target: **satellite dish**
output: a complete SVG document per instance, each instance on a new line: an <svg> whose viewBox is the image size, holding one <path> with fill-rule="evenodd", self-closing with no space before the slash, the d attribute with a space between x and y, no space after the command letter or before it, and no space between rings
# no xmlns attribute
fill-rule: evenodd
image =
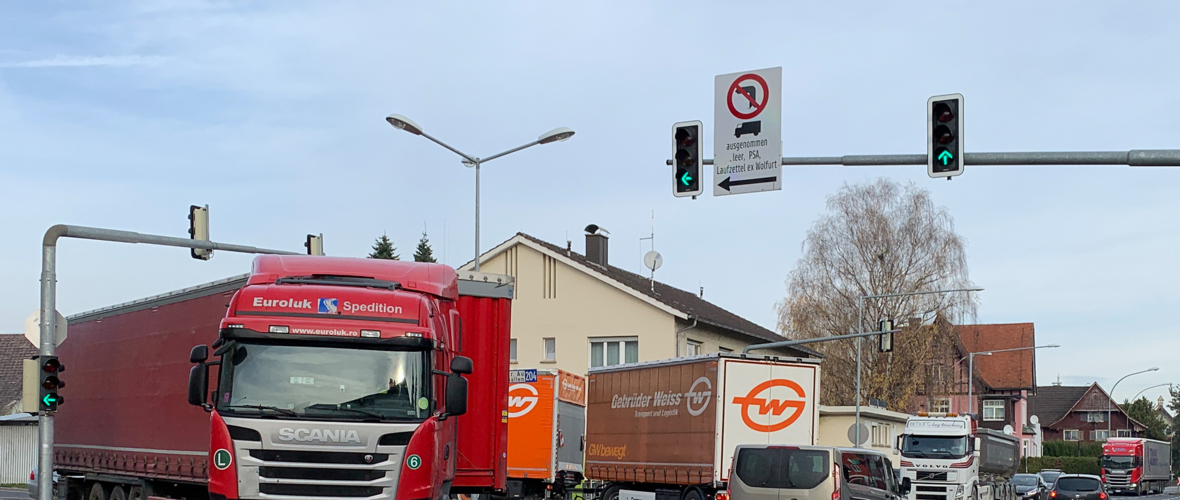
<svg viewBox="0 0 1180 500"><path fill-rule="evenodd" d="M1003 433L1010 435L1014 435L1014 429L1012 425L1005 425L1003 429Z"/></svg>
<svg viewBox="0 0 1180 500"><path fill-rule="evenodd" d="M1029 416L1029 420L1031 424L1035 425L1039 424L1039 417L1035 415Z"/></svg>
<svg viewBox="0 0 1180 500"><path fill-rule="evenodd" d="M646 267L653 271L658 270L662 265L662 256L657 252L653 250L646 253L644 257L644 263Z"/></svg>

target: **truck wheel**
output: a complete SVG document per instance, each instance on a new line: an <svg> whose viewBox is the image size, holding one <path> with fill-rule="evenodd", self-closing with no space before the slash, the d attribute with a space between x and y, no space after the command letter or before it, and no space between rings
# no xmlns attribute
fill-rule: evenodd
<svg viewBox="0 0 1180 500"><path fill-rule="evenodd" d="M143 494L143 487L139 486L132 486L128 491L127 500L146 500Z"/></svg>
<svg viewBox="0 0 1180 500"><path fill-rule="evenodd" d="M601 500L618 500L621 487L619 486L610 486L604 490Z"/></svg>
<svg viewBox="0 0 1180 500"><path fill-rule="evenodd" d="M117 485L112 488L109 496L109 500L127 500L127 496L123 486Z"/></svg>
<svg viewBox="0 0 1180 500"><path fill-rule="evenodd" d="M88 496L88 500L107 500L107 495L105 490L101 482L95 482L90 489Z"/></svg>
<svg viewBox="0 0 1180 500"><path fill-rule="evenodd" d="M698 488L692 487L685 490L682 496L682 500L706 500L704 495Z"/></svg>
<svg viewBox="0 0 1180 500"><path fill-rule="evenodd" d="M970 495L970 500L980 500L978 486L976 485L977 486L973 486Z"/></svg>

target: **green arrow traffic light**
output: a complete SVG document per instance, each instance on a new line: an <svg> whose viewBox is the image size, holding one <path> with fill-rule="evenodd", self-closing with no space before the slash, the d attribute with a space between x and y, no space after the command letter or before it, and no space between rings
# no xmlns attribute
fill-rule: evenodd
<svg viewBox="0 0 1180 500"><path fill-rule="evenodd" d="M945 167L949 161L953 159L953 154L948 150L943 150L936 158L941 161Z"/></svg>
<svg viewBox="0 0 1180 500"><path fill-rule="evenodd" d="M683 175L682 175L680 180L682 184L686 186L690 186L693 179L690 173L686 171Z"/></svg>

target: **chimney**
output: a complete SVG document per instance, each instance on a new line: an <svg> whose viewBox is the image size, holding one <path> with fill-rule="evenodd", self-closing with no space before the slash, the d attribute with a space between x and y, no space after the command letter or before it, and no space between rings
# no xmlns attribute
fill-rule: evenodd
<svg viewBox="0 0 1180 500"><path fill-rule="evenodd" d="M608 266L608 231L594 224L591 224L585 227L586 235L586 244L585 253L586 257L589 261L605 268Z"/></svg>

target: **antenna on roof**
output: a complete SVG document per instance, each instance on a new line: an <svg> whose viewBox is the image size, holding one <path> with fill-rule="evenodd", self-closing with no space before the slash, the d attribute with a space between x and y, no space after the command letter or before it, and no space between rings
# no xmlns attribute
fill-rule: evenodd
<svg viewBox="0 0 1180 500"><path fill-rule="evenodd" d="M654 273L658 268L662 266L662 256L654 250L654 208L652 211L652 222L651 233L649 237L640 238L640 241L646 240L650 240L652 250L646 253L643 258L644 263L651 271L650 277L651 287L651 291L655 293L654 284Z"/></svg>
<svg viewBox="0 0 1180 500"><path fill-rule="evenodd" d="M1059 375L1058 373L1056 382L1053 383L1053 386L1061 386L1062 384L1060 378L1060 373Z"/></svg>

